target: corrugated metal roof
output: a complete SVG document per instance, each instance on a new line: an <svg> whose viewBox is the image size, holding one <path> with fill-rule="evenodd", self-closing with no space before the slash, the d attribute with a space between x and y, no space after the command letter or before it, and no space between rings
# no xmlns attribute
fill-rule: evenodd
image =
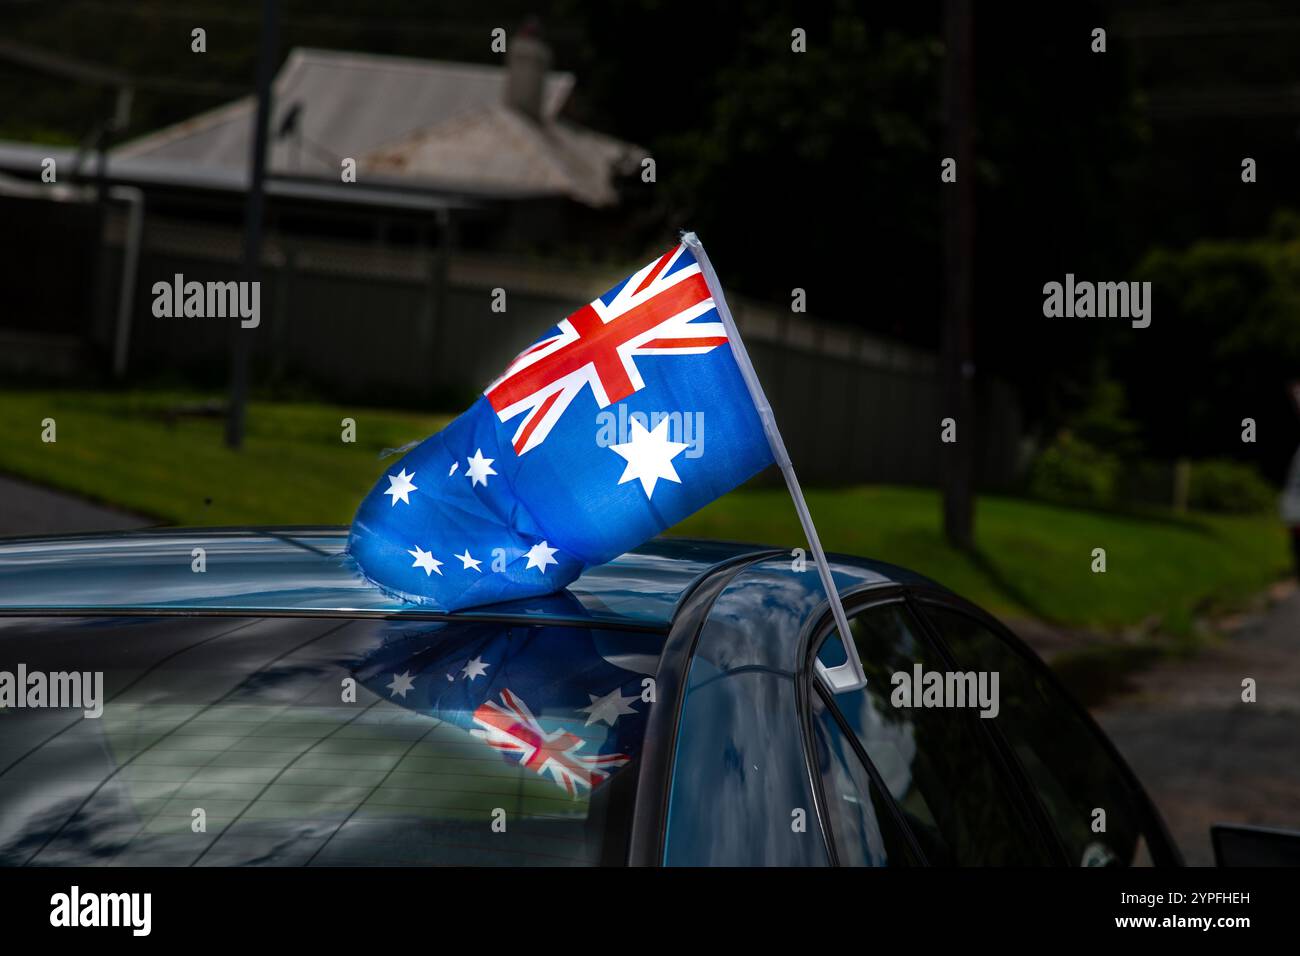
<svg viewBox="0 0 1300 956"><path fill-rule="evenodd" d="M417 178L454 191L472 193L516 190L539 195L564 195L590 206L610 205L618 199L613 186L613 174L635 163L635 146L555 120L537 123L505 105L495 105L439 123L358 159L359 170L385 175Z"/></svg>
<svg viewBox="0 0 1300 956"><path fill-rule="evenodd" d="M268 168L275 172L339 176L341 157L357 157L465 113L502 103L507 71L502 67L347 52L298 48L291 52L274 81L273 133L294 105L300 105L301 149L292 135L272 142ZM247 97L119 146L113 154L125 158L146 158L242 167L248 163L254 99ZM571 73L550 72L544 84L543 118L552 120L566 102L575 82Z"/></svg>
<svg viewBox="0 0 1300 956"><path fill-rule="evenodd" d="M640 151L628 143L556 119L575 86L571 73L549 72L545 81L540 122L504 104L508 68L324 50L294 49L275 78L269 170L274 175L338 181L343 157L357 159L359 173L375 185L405 185L474 196L516 198L563 195L593 207L615 202L614 173L629 169ZM254 100L247 97L119 146L112 153L114 160L163 166L242 170L248 165ZM290 111L299 109L298 130L282 138L274 135Z"/></svg>

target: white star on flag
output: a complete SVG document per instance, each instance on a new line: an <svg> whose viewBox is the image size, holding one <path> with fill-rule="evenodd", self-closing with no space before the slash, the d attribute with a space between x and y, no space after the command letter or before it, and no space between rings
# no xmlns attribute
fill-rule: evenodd
<svg viewBox="0 0 1300 956"><path fill-rule="evenodd" d="M415 473L408 474L404 468L398 475L388 475L391 487L384 492L392 497L392 506L396 504L399 499L405 503L409 504L408 493L419 489L411 483Z"/></svg>
<svg viewBox="0 0 1300 956"><path fill-rule="evenodd" d="M468 569L472 568L481 573L481 561L473 558L467 548L465 554L454 555L463 562L463 569Z"/></svg>
<svg viewBox="0 0 1300 956"><path fill-rule="evenodd" d="M462 675L468 678L471 683L477 676L484 676L489 665L483 662L481 656L468 661L466 666L462 670Z"/></svg>
<svg viewBox="0 0 1300 956"><path fill-rule="evenodd" d="M603 722L612 727L618 718L623 715L633 714L637 711L628 703L637 700L635 696L623 696L617 687L604 697L588 694L591 704L578 710L590 714L585 725L590 725L598 721Z"/></svg>
<svg viewBox="0 0 1300 956"><path fill-rule="evenodd" d="M681 482L671 460L689 447L688 443L675 442L668 440L669 419L665 418L651 431L647 431L635 417L631 422L631 437L629 442L610 445L610 449L625 459L627 465L618 483L622 484L636 479L640 480L648 499L651 498L658 479L663 478L677 483Z"/></svg>
<svg viewBox="0 0 1300 956"><path fill-rule="evenodd" d="M486 486L488 476L497 474L491 466L496 459L483 459L481 448L476 450L475 455L467 460L467 476L471 478L472 486L482 484Z"/></svg>
<svg viewBox="0 0 1300 956"><path fill-rule="evenodd" d="M528 560L526 570L535 567L539 568L544 576L547 564L558 565L558 561L552 556L559 550L548 546L547 541L541 541L528 550L527 555Z"/></svg>
<svg viewBox="0 0 1300 956"><path fill-rule="evenodd" d="M415 559L412 566L418 568L424 569L428 577L434 572L442 575L440 568L443 563L434 558L430 552L425 551L417 545L414 550L408 550L408 554L412 555Z"/></svg>
<svg viewBox="0 0 1300 956"><path fill-rule="evenodd" d="M390 690L390 696L400 696L404 698L407 693L413 688L414 680L410 676L409 670L400 675L393 674L393 680L387 685Z"/></svg>

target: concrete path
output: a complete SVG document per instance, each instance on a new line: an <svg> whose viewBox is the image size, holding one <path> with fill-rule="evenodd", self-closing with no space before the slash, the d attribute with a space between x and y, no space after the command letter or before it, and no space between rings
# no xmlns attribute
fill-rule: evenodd
<svg viewBox="0 0 1300 956"><path fill-rule="evenodd" d="M103 506L0 474L0 536L50 534L85 531L121 530L148 526L157 522L136 515Z"/></svg>
<svg viewBox="0 0 1300 956"><path fill-rule="evenodd" d="M1209 826L1217 822L1268 825L1300 830L1300 593L1288 586L1274 595L1280 598L1269 610L1242 618L1228 639L1189 660L1167 660L1133 676L1134 692L1106 701L1093 714L1120 749L1153 798L1190 865L1213 865ZM1255 703L1242 702L1242 679L1254 678L1258 694Z"/></svg>

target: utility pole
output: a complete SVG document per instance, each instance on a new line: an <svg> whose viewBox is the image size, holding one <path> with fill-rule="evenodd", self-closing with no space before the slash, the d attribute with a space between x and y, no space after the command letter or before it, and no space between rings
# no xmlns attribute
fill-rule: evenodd
<svg viewBox="0 0 1300 956"><path fill-rule="evenodd" d="M944 128L945 156L956 158L956 182L943 184L944 301L941 358L945 412L957 422L957 440L945 446L943 514L945 536L952 545L966 552L974 549L973 445L976 434L974 418L972 340L972 291L975 165L973 145L974 91L973 0L945 0L944 21L946 51L944 85Z"/></svg>
<svg viewBox="0 0 1300 956"><path fill-rule="evenodd" d="M279 0L263 0L263 11L256 76L257 103L250 164L250 176L246 198L242 280L251 283L259 281L264 211L264 186L269 122L271 107L271 85L278 46ZM251 336L257 328L244 328L238 321L232 324L231 374L229 404L226 426L226 444L233 449L240 449L243 441L249 378Z"/></svg>

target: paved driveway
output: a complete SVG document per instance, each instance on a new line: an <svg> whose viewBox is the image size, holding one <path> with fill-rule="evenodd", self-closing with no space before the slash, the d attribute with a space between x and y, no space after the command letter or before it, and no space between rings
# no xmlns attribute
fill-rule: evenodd
<svg viewBox="0 0 1300 956"><path fill-rule="evenodd" d="M0 474L0 535L54 534L67 532L117 530L144 527L157 522L135 515L96 504Z"/></svg>
<svg viewBox="0 0 1300 956"><path fill-rule="evenodd" d="M1213 865L1208 826L1215 822L1252 823L1300 830L1300 592L1293 591L1267 611L1246 619L1227 641L1188 660L1164 661L1132 677L1137 689L1094 710L1094 716L1117 744L1153 797L1190 865ZM1256 681L1257 702L1243 704L1241 681L1248 676Z"/></svg>

